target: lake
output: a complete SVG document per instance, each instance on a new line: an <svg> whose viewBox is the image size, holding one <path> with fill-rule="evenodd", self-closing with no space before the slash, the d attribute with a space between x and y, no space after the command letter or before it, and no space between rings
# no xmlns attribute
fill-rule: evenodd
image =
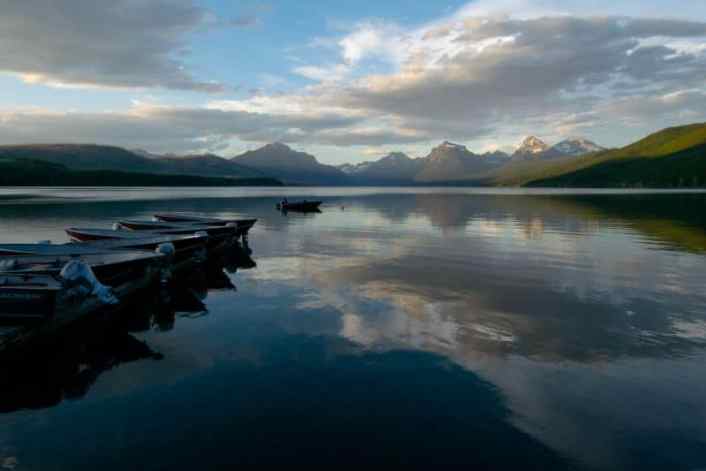
<svg viewBox="0 0 706 471"><path fill-rule="evenodd" d="M145 218L158 211L193 211L215 216L258 217L249 239L256 268L232 270L222 288L198 291L204 310L178 312L166 321L151 317L143 325L119 324L102 333L78 352L47 352L47 366L4 377L0 399L0 465L4 469L205 469L240 464L385 464L427 469L434 465L503 469L698 469L706 466L706 193L359 188L219 189L26 189L0 190L0 242L65 241L65 226L109 227L118 218ZM324 200L320 214L279 214L273 206L283 196Z"/></svg>

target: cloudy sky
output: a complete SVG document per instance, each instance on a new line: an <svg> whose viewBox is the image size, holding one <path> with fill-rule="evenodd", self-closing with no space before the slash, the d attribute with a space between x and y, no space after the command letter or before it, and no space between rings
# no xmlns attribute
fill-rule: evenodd
<svg viewBox="0 0 706 471"><path fill-rule="evenodd" d="M471 150L510 149L526 135L534 134L552 143L568 136L585 136L607 146L619 146L668 125L706 120L706 0L566 0L388 1L127 0L4 0L0 17L0 144L47 142L106 143L158 152L183 153L209 151L228 156L277 140L310 152L328 164L369 160L396 149L421 157L442 139L465 143Z"/></svg>

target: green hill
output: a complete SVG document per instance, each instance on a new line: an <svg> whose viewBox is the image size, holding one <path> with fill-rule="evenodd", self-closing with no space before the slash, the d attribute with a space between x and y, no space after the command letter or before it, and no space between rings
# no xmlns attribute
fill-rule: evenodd
<svg viewBox="0 0 706 471"><path fill-rule="evenodd" d="M567 157L552 160L522 161L512 161L501 167L477 176L471 181L474 184L484 186L506 186L513 187L526 185L535 180L556 176L569 172L574 171L583 163L587 166L590 165L586 157Z"/></svg>
<svg viewBox="0 0 706 471"><path fill-rule="evenodd" d="M594 153L568 162L559 162L523 172L512 174L506 170L503 174L493 176L493 182L498 184L515 179L515 183L529 186L552 187L648 187L665 188L706 187L706 123L695 124L664 129L626 147Z"/></svg>
<svg viewBox="0 0 706 471"><path fill-rule="evenodd" d="M278 186L282 183L273 178L228 178L206 177L187 175L172 175L117 171L113 170L72 170L61 164L54 163L24 158L0 158L0 186L141 186Z"/></svg>

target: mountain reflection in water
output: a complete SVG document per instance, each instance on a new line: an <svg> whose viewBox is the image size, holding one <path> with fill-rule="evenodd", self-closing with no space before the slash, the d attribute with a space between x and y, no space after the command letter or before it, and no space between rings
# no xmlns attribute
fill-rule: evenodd
<svg viewBox="0 0 706 471"><path fill-rule="evenodd" d="M190 306L191 316L158 306L107 336L99 362L90 358L96 348L81 348L81 363L95 365L81 390L72 380L54 383L44 401L25 402L0 394L0 460L7 457L28 468L90 469L96 461L106 468L180 469L249 463L384 463L423 467L436 464L463 464L480 468L693 469L706 466L706 352L706 223L704 194L521 193L456 190L293 189L300 198L323 199L322 214L284 216L273 209L282 195L252 189L248 195L187 195L165 199L146 197L128 200L95 190L76 201L31 200L0 206L0 240L63 239L62 228L69 225L109 225L114 219L146 217L157 211L185 210L217 216L260 218L250 237L254 262L228 264L193 280L172 294L171 302ZM55 401L58 392L79 401Z"/></svg>

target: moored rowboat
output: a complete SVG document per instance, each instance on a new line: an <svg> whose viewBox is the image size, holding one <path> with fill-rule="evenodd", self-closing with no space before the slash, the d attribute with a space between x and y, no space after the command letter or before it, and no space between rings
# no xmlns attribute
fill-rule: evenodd
<svg viewBox="0 0 706 471"><path fill-rule="evenodd" d="M154 234L150 232L117 231L101 229L81 228L69 228L65 230L73 240L80 243L62 244L68 252L74 247L81 247L84 251L86 246L91 250L124 250L129 249L154 251L164 244L171 244L174 248L174 253L172 263L173 270L178 271L191 265L205 261L211 239L205 234L173 235L161 234ZM23 250L28 250L29 244L24 244ZM46 247L50 250L55 251L60 249ZM0 251L4 248L0 244Z"/></svg>
<svg viewBox="0 0 706 471"><path fill-rule="evenodd" d="M202 231L213 237L241 237L246 231L234 225L202 225L175 223L169 223L156 221L134 220L122 220L117 223L119 228L134 231L151 231L155 233L172 235L185 234L192 234Z"/></svg>
<svg viewBox="0 0 706 471"><path fill-rule="evenodd" d="M246 231L253 227L257 220L258 219L226 219L194 215L183 213L159 213L154 214L154 218L159 221L177 223L201 224L216 225L226 225L233 222L239 228L246 230Z"/></svg>
<svg viewBox="0 0 706 471"><path fill-rule="evenodd" d="M177 245L186 244L195 241L205 242L208 238L208 234L198 234L199 231L192 231L187 234L166 234L158 232L148 231L124 231L108 229L94 228L78 228L72 227L64 230L74 241L87 242L109 240L119 240L126 244L141 244L146 243L150 245L168 242L173 243L177 249Z"/></svg>
<svg viewBox="0 0 706 471"><path fill-rule="evenodd" d="M0 244L0 259L7 257L16 257L43 256L51 257L74 256L101 254L109 252L112 248L102 248L94 246L90 244L64 243L60 244L42 243L18 243L16 244ZM118 248L115 250L126 250L128 249Z"/></svg>
<svg viewBox="0 0 706 471"><path fill-rule="evenodd" d="M163 266L166 258L164 254L154 252L122 250L77 254L34 255L11 258L5 257L0 264L0 273L29 273L33 274L42 273L49 274L58 273L70 262L77 260L90 266L98 281L105 284L114 285L129 281L133 273L139 273L149 266L154 265L158 260Z"/></svg>

